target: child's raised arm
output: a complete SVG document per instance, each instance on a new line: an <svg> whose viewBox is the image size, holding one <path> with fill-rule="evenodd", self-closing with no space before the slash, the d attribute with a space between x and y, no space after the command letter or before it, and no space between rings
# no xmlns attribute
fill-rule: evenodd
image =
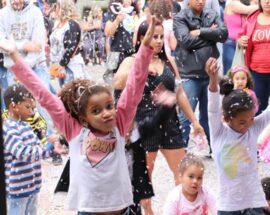
<svg viewBox="0 0 270 215"><path fill-rule="evenodd" d="M2 39L0 42L0 49L9 54L15 64L12 68L12 70L18 79L34 96L39 103L49 112L56 127L66 136L67 140L69 140L79 132L81 128L80 124L66 112L65 108L61 100L56 96L50 93L51 92L47 89L39 78L32 70L23 60L20 56L18 52L14 40L8 40Z"/></svg>
<svg viewBox="0 0 270 215"><path fill-rule="evenodd" d="M156 20L154 16L152 16L150 24L141 46L137 54L136 53L135 61L132 68L131 72L128 77L126 85L119 99L117 107L117 126L122 136L125 136L127 132L129 127L135 116L137 109L138 104L141 100L144 89L145 84L148 74L148 67L152 58L153 52L152 48L150 47L150 43L152 39L154 33Z"/></svg>
<svg viewBox="0 0 270 215"><path fill-rule="evenodd" d="M208 74L210 79L209 84L209 91L213 92L217 92L218 90L218 74L219 68L217 59L210 57L207 61L205 67L205 69L207 73Z"/></svg>

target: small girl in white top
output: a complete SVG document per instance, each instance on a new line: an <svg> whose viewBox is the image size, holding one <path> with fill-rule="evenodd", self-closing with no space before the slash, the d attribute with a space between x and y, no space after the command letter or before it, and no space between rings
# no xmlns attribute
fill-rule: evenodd
<svg viewBox="0 0 270 215"><path fill-rule="evenodd" d="M222 110L220 106L220 96L218 84L218 68L216 59L210 58L206 64L206 70L210 78L208 94L208 110L211 144L213 152L213 158L217 167L218 180L219 186L217 206L218 211L218 215L259 214L264 214L263 209L267 204L258 174L257 159L257 140L259 135L269 122L270 118L270 108L268 107L263 113L256 117L254 109L256 108L255 102L249 94L243 90L227 86L227 91L224 89L219 89L225 93L222 102Z"/></svg>
<svg viewBox="0 0 270 215"><path fill-rule="evenodd" d="M181 161L179 170L180 172L181 185L179 185L172 190L169 194L166 202L164 208L163 214L166 215L208 215L210 211L211 215L217 215L215 204L215 200L213 196L202 186L204 170L204 165L202 161L197 157L191 154L187 154L185 158Z"/></svg>

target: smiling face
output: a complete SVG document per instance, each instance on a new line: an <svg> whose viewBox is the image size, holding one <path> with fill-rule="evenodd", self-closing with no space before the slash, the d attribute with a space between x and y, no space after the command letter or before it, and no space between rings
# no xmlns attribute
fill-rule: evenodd
<svg viewBox="0 0 270 215"><path fill-rule="evenodd" d="M236 72L233 76L233 79L234 89L244 89L248 86L247 85L248 80L246 72L242 71L240 71Z"/></svg>
<svg viewBox="0 0 270 215"><path fill-rule="evenodd" d="M112 95L106 92L101 92L91 96L88 100L85 115L82 120L91 126L92 128L102 133L106 134L111 131L114 126L115 126L116 118L116 111L113 100Z"/></svg>
<svg viewBox="0 0 270 215"><path fill-rule="evenodd" d="M160 25L159 25L155 27L155 29L153 37L151 41L150 45L153 49L154 50L154 54L159 54L162 49L164 42L164 30L162 26Z"/></svg>
<svg viewBox="0 0 270 215"><path fill-rule="evenodd" d="M224 118L225 120L232 129L237 132L240 133L244 134L252 125L254 121L254 117L255 115L254 110L248 110L250 111L246 111L238 113L235 117L226 117Z"/></svg>
<svg viewBox="0 0 270 215"><path fill-rule="evenodd" d="M204 169L202 166L194 164L190 165L189 165L185 171L180 175L182 186L182 190L185 197L190 201L194 201L196 198L198 193L201 188L203 180Z"/></svg>

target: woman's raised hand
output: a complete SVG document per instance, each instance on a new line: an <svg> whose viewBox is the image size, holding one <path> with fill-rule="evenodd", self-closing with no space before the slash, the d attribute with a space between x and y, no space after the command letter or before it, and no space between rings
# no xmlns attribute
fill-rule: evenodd
<svg viewBox="0 0 270 215"><path fill-rule="evenodd" d="M146 46L150 46L151 41L154 34L154 33L156 22L157 21L155 16L151 16L149 26L147 31L143 39L142 43Z"/></svg>

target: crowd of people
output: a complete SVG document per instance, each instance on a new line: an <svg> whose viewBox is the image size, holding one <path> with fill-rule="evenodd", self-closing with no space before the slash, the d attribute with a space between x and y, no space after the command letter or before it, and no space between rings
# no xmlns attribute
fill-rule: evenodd
<svg viewBox="0 0 270 215"><path fill-rule="evenodd" d="M67 208L74 211L79 215L128 215L155 215L151 202L155 189L152 184L152 176L158 151L163 155L174 177L175 188L169 192L162 213L166 215L257 215L270 214L270 178L259 178L257 162L270 162L270 66L267 51L270 46L270 0L264 0L204 0L148 0L110 0L107 11L95 5L84 18L80 18L74 0L2 0L0 16L0 74L5 168L8 215L38 215L38 194L42 186L41 160L51 158L55 166L62 163L61 155L69 155L69 161L61 180L66 180ZM209 145L208 157L214 161L218 177L218 191L215 196L209 187L204 187L203 180L205 167L202 158L190 153L188 146L191 138L198 145ZM99 64L106 68L104 83L97 84L87 70L89 64ZM58 80L57 89L51 80Z"/></svg>

